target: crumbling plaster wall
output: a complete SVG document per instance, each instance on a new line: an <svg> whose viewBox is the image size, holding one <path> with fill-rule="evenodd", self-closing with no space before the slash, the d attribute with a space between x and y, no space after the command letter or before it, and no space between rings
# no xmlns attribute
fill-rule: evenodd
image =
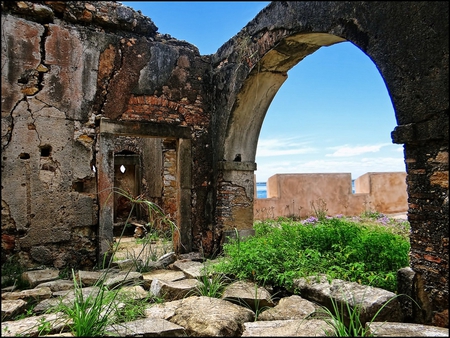
<svg viewBox="0 0 450 338"><path fill-rule="evenodd" d="M11 253L20 253L22 262L30 266L47 265L58 267L75 266L89 268L98 263L99 211L101 207L97 193L99 120L103 118L118 120L147 121L189 127L192 140L200 140L192 144L193 168L192 184L198 187L191 203L192 223L198 242L202 241L202 226L206 218L213 219L205 212L206 196L212 194L208 155L210 141L207 129L209 122L208 109L202 97L205 75L210 67L208 58L200 56L195 46L157 33L157 28L149 18L115 2L49 1L30 2L2 2L2 248L2 263ZM167 210L173 211L173 197L168 200ZM113 153L113 145L108 152Z"/></svg>

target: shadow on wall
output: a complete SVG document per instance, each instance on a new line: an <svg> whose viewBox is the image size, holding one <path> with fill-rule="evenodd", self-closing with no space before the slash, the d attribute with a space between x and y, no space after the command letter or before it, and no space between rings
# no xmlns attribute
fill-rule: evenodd
<svg viewBox="0 0 450 338"><path fill-rule="evenodd" d="M354 188L350 173L285 174L276 174L270 177L266 183L267 193L267 198L258 198L258 184L255 184L254 219L259 220L282 217L290 217L305 218L315 215L315 210L326 210L327 214L331 216L340 214L348 216L357 216L366 211L374 211L389 215L394 214L406 213L408 209L406 179L406 172L369 172L354 180Z"/></svg>

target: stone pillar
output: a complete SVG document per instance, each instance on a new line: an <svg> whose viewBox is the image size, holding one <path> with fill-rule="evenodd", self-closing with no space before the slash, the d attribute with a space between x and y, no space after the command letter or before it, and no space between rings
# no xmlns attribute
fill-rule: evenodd
<svg viewBox="0 0 450 338"><path fill-rule="evenodd" d="M218 167L220 170L217 201L217 225L222 233L222 244L228 235L233 235L237 229L241 237L242 236L253 230L253 214L254 192L254 172L256 169L256 163L252 162L240 162L220 161Z"/></svg>
<svg viewBox="0 0 450 338"><path fill-rule="evenodd" d="M448 256L449 230L449 199L448 195L449 181L448 156L448 116L442 115L435 118L420 122L397 126L392 133L393 142L398 144L404 143L405 162L407 169L408 209L408 220L411 226L410 237L410 266L414 273L412 289L412 296L420 307L414 307L412 316L415 323L428 324L443 327L448 327Z"/></svg>
<svg viewBox="0 0 450 338"><path fill-rule="evenodd" d="M114 198L113 194L114 180L114 136L111 134L101 132L99 138L99 149L96 160L98 175L99 216L98 241L98 263L101 267L103 263L108 264L111 257L105 254L109 253L113 242L113 218Z"/></svg>
<svg viewBox="0 0 450 338"><path fill-rule="evenodd" d="M191 139L179 139L178 154L178 165L180 169L178 172L179 192L178 211L178 222L180 237L179 247L175 249L181 253L188 253L192 251L192 236L191 213L191 177L192 173L191 166ZM175 245L179 243L174 243Z"/></svg>

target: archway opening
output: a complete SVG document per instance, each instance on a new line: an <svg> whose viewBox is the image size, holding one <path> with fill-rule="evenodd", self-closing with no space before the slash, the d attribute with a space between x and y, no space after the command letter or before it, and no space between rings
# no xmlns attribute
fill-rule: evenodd
<svg viewBox="0 0 450 338"><path fill-rule="evenodd" d="M402 208L406 218L407 202L406 187L402 174L406 175L402 146L392 143L390 134L397 124L391 100L383 79L375 65L369 57L350 42L342 42L326 47L322 47L302 60L288 71L288 77L276 94L267 111L260 131L255 159L257 166L255 173L256 199L271 197L275 198L288 187L271 186L270 182L272 175L283 174L319 174L347 173L351 175L350 185L352 194L359 193L355 189L355 179L362 183L366 173L391 173L396 176L396 183L400 182ZM294 203L286 210L279 209L276 216L284 216L293 215L299 212L298 208L310 208L307 204L302 205ZM255 219L265 205L260 206L255 199ZM366 197L366 208L373 209L377 206L371 204L371 199ZM333 197L329 195L323 197L324 201Z"/></svg>

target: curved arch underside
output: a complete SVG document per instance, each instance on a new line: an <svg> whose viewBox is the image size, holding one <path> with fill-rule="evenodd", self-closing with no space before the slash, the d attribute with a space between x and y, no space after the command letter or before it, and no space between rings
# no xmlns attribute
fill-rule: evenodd
<svg viewBox="0 0 450 338"><path fill-rule="evenodd" d="M269 50L253 68L239 92L229 120L225 144L225 160L232 161L239 153L243 162L255 162L257 145L260 131L267 111L274 97L287 78L287 72L307 56L313 53L323 46L327 46L346 41L345 39L327 33L311 33L307 34L297 34L286 37L272 49Z"/></svg>

